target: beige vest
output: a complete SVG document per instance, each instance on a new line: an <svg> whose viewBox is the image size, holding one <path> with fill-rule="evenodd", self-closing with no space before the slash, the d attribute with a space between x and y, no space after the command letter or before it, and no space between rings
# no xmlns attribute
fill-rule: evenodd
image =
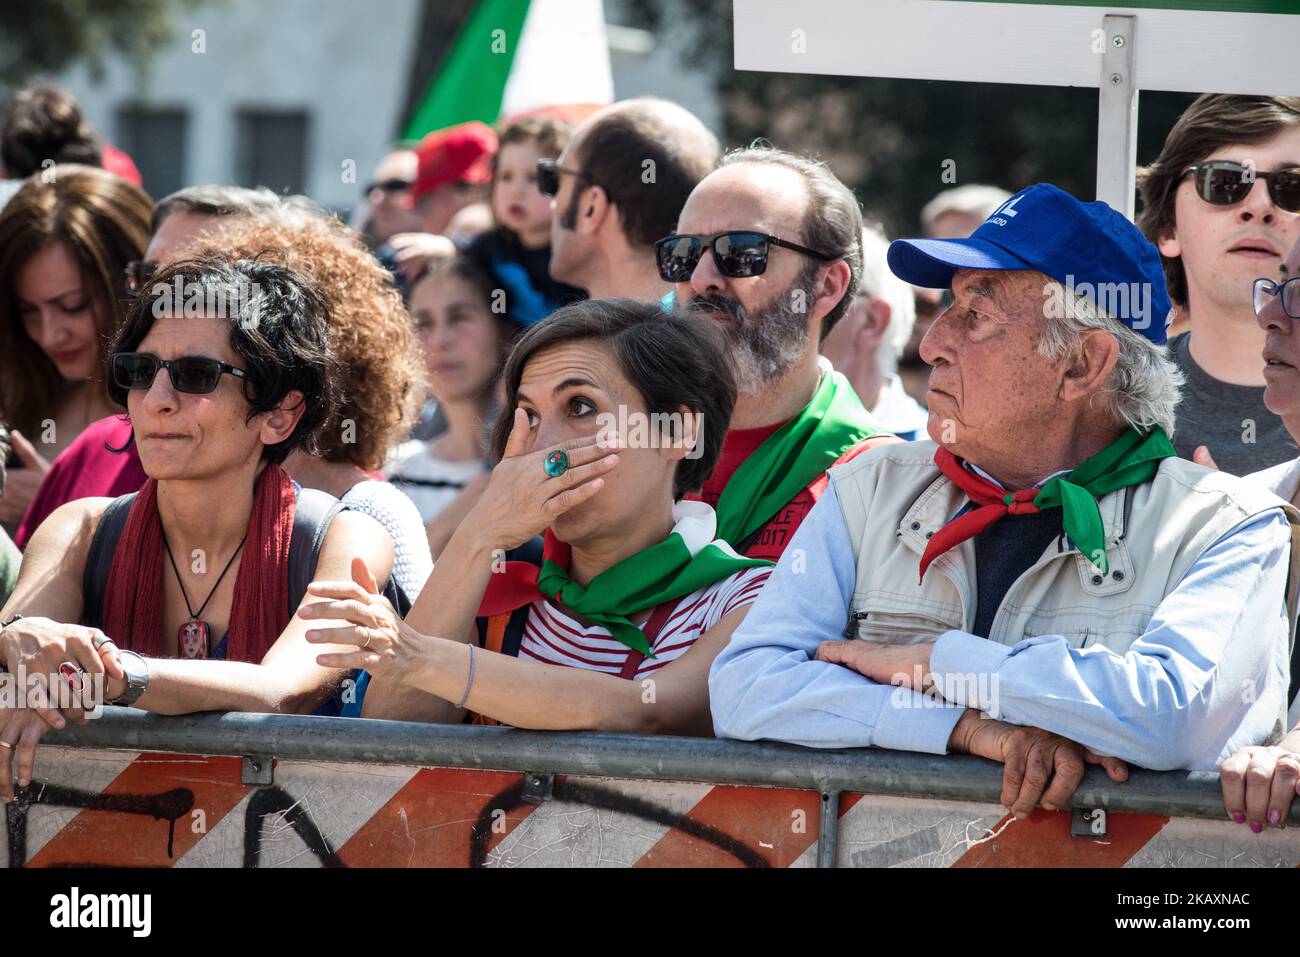
<svg viewBox="0 0 1300 957"><path fill-rule="evenodd" d="M1061 634L1074 648L1099 644L1121 654L1144 632L1158 605L1177 585L1195 560L1233 526L1268 509L1283 507L1291 524L1292 548L1287 599L1294 641L1297 581L1300 577L1300 511L1263 489L1181 459L1163 459L1152 482L1108 494L1098 501L1104 527L1109 572L1104 575L1062 533L1009 588L994 618L989 638L1006 646L1040 634ZM968 499L934 464L935 443L926 441L881 446L829 471L851 540L857 543L856 583L845 635L906 643L932 641L948 629L970 630L975 614L974 544L970 539L936 559L918 584L919 562L928 538L948 521Z"/></svg>

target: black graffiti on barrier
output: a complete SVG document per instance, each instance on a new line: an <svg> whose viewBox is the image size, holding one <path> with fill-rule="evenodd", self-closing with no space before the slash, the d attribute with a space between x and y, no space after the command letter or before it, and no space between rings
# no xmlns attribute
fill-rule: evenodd
<svg viewBox="0 0 1300 957"><path fill-rule="evenodd" d="M255 791L250 799L245 818L244 845L244 868L255 868L259 866L262 836L266 818L278 815L290 825L323 866L340 868L345 866L304 805L280 787L264 787Z"/></svg>
<svg viewBox="0 0 1300 957"><path fill-rule="evenodd" d="M33 781L27 788L16 789L16 800L6 805L9 867L23 867L27 861L27 820L31 809L38 805L69 807L105 812L144 815L168 822L167 855L173 858L175 823L194 809L194 792L187 788L178 788L156 794L102 794ZM303 804L280 787L264 787L256 790L250 798L245 814L243 867L254 868L259 867L263 830L267 818L277 816L290 825L317 859L326 867L345 867ZM82 862L68 861L55 866L87 866Z"/></svg>
<svg viewBox="0 0 1300 957"><path fill-rule="evenodd" d="M15 801L6 805L9 867L23 867L27 861L27 820L32 808L40 805L149 816L168 822L167 854L173 856L175 823L194 809L195 796L189 788L178 788L155 794L102 794L33 781L27 788L17 788ZM736 837L655 803L594 784L557 779L553 788L553 800L619 812L674 829L723 850L749 868L771 867L766 857ZM268 817L289 825L324 867L346 867L303 803L278 786L256 788L247 803L243 834L243 867L259 868L263 834ZM468 859L469 867L485 867L496 812L508 813L523 803L523 776L518 782L493 796L480 812L471 832ZM88 866L78 861L66 861L54 866Z"/></svg>
<svg viewBox="0 0 1300 957"><path fill-rule="evenodd" d="M556 779L553 786L552 799L632 815L648 821L669 827L712 845L733 856L748 868L764 868L772 866L765 857L738 839L713 827L693 820L688 816L645 800L594 784ZM507 813L522 804L523 779L520 783L507 788L491 798L480 813L472 831L468 864L473 868L485 866L495 812L500 811Z"/></svg>
<svg viewBox="0 0 1300 957"><path fill-rule="evenodd" d="M28 787L16 789L15 800L6 805L9 865L13 867L23 867L27 859L26 840L28 815L32 807L39 805L71 807L89 810L153 816L156 820L168 820L168 857L172 856L176 820L192 811L195 795L188 788L179 788L153 795L100 794L46 783L32 782Z"/></svg>

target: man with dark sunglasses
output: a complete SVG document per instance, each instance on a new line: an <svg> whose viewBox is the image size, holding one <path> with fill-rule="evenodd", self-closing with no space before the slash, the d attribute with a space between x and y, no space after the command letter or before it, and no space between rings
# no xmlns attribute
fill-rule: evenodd
<svg viewBox="0 0 1300 957"><path fill-rule="evenodd" d="M363 194L366 201L365 218L362 231L372 249L386 244L392 236L398 233L417 231L420 227L411 200L411 189L417 177L419 161L414 149L395 149L387 154L376 167L372 181L366 186Z"/></svg>
<svg viewBox="0 0 1300 957"><path fill-rule="evenodd" d="M1260 276L1277 279L1282 258L1300 236L1300 97L1206 95L1197 99L1174 125L1156 161L1138 174L1144 208L1136 222L1162 255L1170 295L1187 319L1189 331L1171 337L1168 352L1186 379L1172 442L1180 455L1240 476L1277 464L1294 456L1294 445L1282 422L1264 403L1263 333L1252 310L1252 283Z"/></svg>
<svg viewBox="0 0 1300 957"><path fill-rule="evenodd" d="M592 298L629 298L658 301L668 290L655 265L654 242L671 232L690 190L714 167L719 151L717 140L698 118L679 105L658 98L642 97L618 102L595 113L578 127L556 161L539 166L539 190L553 197L550 273L555 280L587 290Z"/></svg>
<svg viewBox="0 0 1300 957"><path fill-rule="evenodd" d="M877 426L848 381L819 356L821 341L852 303L862 268L862 216L855 197L824 164L768 147L733 151L690 193L676 231L655 244L659 276L674 285L676 308L717 321L728 338L737 375L738 398L718 466L697 496L718 512L719 534L743 554L775 560L781 556L803 519L826 486L826 469L875 445L898 441Z"/></svg>

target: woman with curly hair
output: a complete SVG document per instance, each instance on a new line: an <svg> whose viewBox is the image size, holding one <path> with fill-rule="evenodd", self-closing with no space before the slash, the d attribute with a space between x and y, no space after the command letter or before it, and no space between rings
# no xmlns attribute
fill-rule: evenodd
<svg viewBox="0 0 1300 957"><path fill-rule="evenodd" d="M103 375L106 343L126 319L125 267L141 256L147 241L152 200L133 184L101 169L69 163L28 179L0 212L0 419L11 425L14 450L22 467L13 469L5 497L0 502L0 522L15 529L53 459L90 424L117 411L110 402Z"/></svg>
<svg viewBox="0 0 1300 957"><path fill-rule="evenodd" d="M370 515L388 531L396 549L392 575L410 599L417 597L433 567L423 522L412 501L386 481L380 472L389 448L409 433L425 391L423 370L411 320L387 272L337 218L284 206L259 216L230 218L202 239L193 255L214 254L230 260L255 259L286 265L305 278L329 304L331 313L330 345L345 379L338 384L342 402L318 435L316 456L298 449L285 461L285 468L300 484L333 494L349 508Z"/></svg>

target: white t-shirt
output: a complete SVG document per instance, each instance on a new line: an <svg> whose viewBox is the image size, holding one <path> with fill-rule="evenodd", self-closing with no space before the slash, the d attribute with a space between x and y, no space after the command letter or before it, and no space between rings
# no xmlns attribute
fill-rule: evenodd
<svg viewBox="0 0 1300 957"><path fill-rule="evenodd" d="M630 649L612 636L604 627L579 622L545 599L532 602L520 644L519 657L556 665L582 668L618 675L624 666ZM652 674L690 649L698 638L727 614L754 601L773 568L769 566L744 569L714 584L683 597L661 629L651 648L655 658L647 656L641 663L636 674L637 678Z"/></svg>
<svg viewBox="0 0 1300 957"><path fill-rule="evenodd" d="M385 472L391 484L405 494L414 502L423 522L427 525L456 497L469 481L484 472L485 466L482 460L455 461L439 458L430 454L427 443L416 439L399 445L391 454Z"/></svg>

